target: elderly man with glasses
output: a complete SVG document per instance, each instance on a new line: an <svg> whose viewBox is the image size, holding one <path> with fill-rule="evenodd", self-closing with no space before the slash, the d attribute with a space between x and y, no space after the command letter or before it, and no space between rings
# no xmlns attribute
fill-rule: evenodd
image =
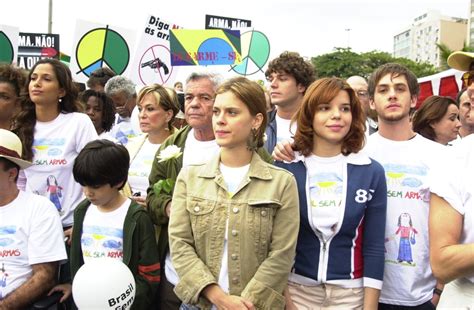
<svg viewBox="0 0 474 310"><path fill-rule="evenodd" d="M346 81L351 87L355 92L360 102L361 102L362 108L366 116L366 137L374 133L378 130L377 118L377 114L374 110L370 109L368 89L368 84L365 78L358 76L350 76Z"/></svg>

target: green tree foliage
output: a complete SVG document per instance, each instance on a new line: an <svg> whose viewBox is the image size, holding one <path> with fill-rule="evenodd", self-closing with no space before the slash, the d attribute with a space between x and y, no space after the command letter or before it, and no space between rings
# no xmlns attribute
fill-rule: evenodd
<svg viewBox="0 0 474 310"><path fill-rule="evenodd" d="M405 58L395 58L389 53L377 51L372 51L359 54L354 52L349 48L335 48L334 52L310 58L315 68L318 77L330 77L335 76L345 79L353 75L359 75L368 78L373 71L378 67L386 63L398 63L403 65L410 69L417 77L421 77L433 74L439 72L434 66L428 63L418 63Z"/></svg>

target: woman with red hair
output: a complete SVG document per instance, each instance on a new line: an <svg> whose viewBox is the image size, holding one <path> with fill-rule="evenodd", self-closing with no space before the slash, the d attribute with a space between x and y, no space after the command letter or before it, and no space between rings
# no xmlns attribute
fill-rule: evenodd
<svg viewBox="0 0 474 310"><path fill-rule="evenodd" d="M384 237L387 196L385 174L381 165L364 154L359 152L364 144L365 120L360 102L351 87L340 78L323 78L313 83L306 92L301 106L293 120L298 124L292 147L296 155L295 159L292 163L277 162L278 166L288 169L295 175L298 185L300 212L300 227L297 245L295 263L289 277L288 289L286 293L287 309L303 308L332 307L359 309L376 309L382 283L384 263Z"/></svg>

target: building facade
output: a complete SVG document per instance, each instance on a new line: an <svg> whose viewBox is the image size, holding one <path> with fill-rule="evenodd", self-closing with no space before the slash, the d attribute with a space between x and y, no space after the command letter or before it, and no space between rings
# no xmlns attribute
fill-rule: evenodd
<svg viewBox="0 0 474 310"><path fill-rule="evenodd" d="M419 62L427 62L432 64L438 68L441 64L440 52L437 44L445 44L450 50L461 50L466 43L466 39L468 31L468 19L442 16L438 11L431 11L415 18L413 24L398 34L394 36L394 46L393 57L404 57Z"/></svg>

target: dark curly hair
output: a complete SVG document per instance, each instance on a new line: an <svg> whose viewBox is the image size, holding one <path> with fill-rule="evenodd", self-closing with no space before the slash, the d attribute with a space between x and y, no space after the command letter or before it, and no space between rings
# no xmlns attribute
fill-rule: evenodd
<svg viewBox="0 0 474 310"><path fill-rule="evenodd" d="M101 127L105 133L106 132L110 131L114 124L115 120L115 106L112 99L103 92L98 92L92 89L88 89L82 93L80 97L80 100L85 106L90 97L97 97L99 105L102 112L102 118Z"/></svg>
<svg viewBox="0 0 474 310"><path fill-rule="evenodd" d="M265 73L266 78L269 78L272 73L284 73L290 75L294 77L297 83L303 85L307 89L312 82L316 80L316 75L314 66L309 62L304 60L297 52L292 52L286 51L282 53L281 52L280 56L272 60L271 60Z"/></svg>
<svg viewBox="0 0 474 310"><path fill-rule="evenodd" d="M19 98L21 92L25 86L26 80L26 75L21 69L17 68L12 65L8 64L0 64L0 83L6 83L10 85L14 88L16 94Z"/></svg>
<svg viewBox="0 0 474 310"><path fill-rule="evenodd" d="M26 82L26 71L9 64L0 64L0 83L10 85L12 88L17 98L11 98L13 99L17 99L13 110L6 112L2 111L4 120L8 120L9 124L9 128L11 128L15 115L19 110L19 105L20 107L19 100L20 96Z"/></svg>
<svg viewBox="0 0 474 310"><path fill-rule="evenodd" d="M102 87L102 90L104 87L108 80L117 75L116 74L113 70L112 70L106 67L102 67L95 70L90 74L89 78L86 83L89 89L90 88L94 88L98 85Z"/></svg>
<svg viewBox="0 0 474 310"><path fill-rule="evenodd" d="M347 92L349 96L352 119L350 130L344 138L341 149L342 154L346 155L359 152L363 147L365 139L365 117L360 102L352 88L343 79L332 77L334 78L323 78L318 80L311 84L303 98L302 104L292 121L297 121L297 129L294 137L293 150L300 151L302 155L307 156L313 151L314 135L313 120L319 105L328 103L336 97L341 90Z"/></svg>
<svg viewBox="0 0 474 310"><path fill-rule="evenodd" d="M65 94L58 103L58 108L61 113L66 113L77 112L81 110L78 100L78 91L72 79L71 71L69 69L66 65L58 60L46 58L40 60L34 65L29 74L25 86L25 90L21 100L21 110L15 118L12 130L19 136L23 143L23 159L32 161L33 156L33 152L32 148L34 136L34 130L36 123L36 116L35 105L31 100L29 96L29 85L31 81L31 77L37 66L44 64L49 64L53 68L60 87L64 90Z"/></svg>

